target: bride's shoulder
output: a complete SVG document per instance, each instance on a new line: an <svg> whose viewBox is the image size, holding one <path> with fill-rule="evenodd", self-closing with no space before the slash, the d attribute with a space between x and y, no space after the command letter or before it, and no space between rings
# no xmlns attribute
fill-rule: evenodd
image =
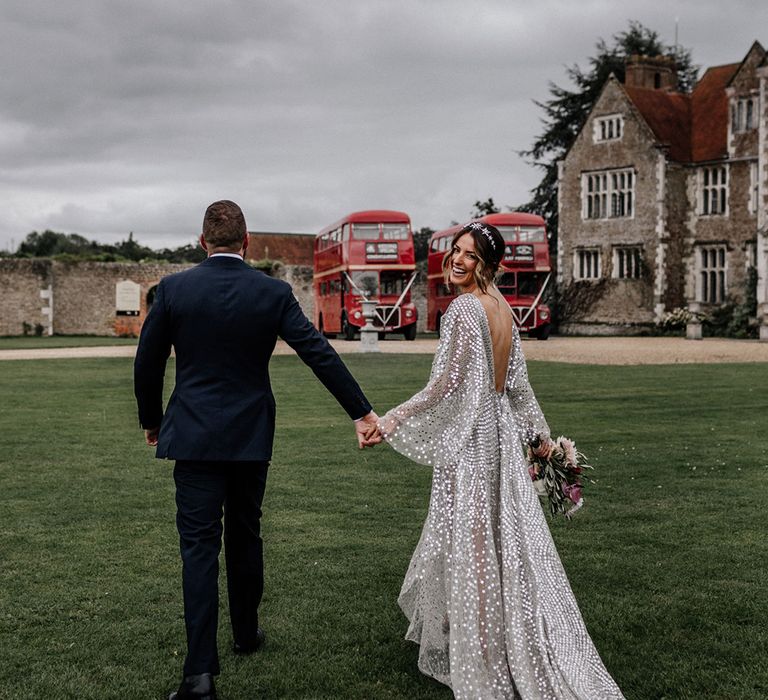
<svg viewBox="0 0 768 700"><path fill-rule="evenodd" d="M484 313L482 304L478 298L473 293L465 293L456 297L449 305L441 323L457 324L459 326L476 326L478 321Z"/></svg>
<svg viewBox="0 0 768 700"><path fill-rule="evenodd" d="M457 316L466 315L474 315L483 307L477 296L468 292L459 295L450 303L446 312L446 316L450 313Z"/></svg>

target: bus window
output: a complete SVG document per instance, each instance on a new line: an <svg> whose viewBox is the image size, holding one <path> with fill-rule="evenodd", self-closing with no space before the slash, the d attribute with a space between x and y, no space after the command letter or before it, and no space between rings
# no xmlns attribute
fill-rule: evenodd
<svg viewBox="0 0 768 700"><path fill-rule="evenodd" d="M500 226L497 227L503 238L505 242L510 243L518 241L518 226Z"/></svg>
<svg viewBox="0 0 768 700"><path fill-rule="evenodd" d="M516 296L516 273L510 273L508 272L501 275L497 282L497 287L502 294L506 296Z"/></svg>
<svg viewBox="0 0 768 700"><path fill-rule="evenodd" d="M348 241L350 238L350 224L344 224L343 228L342 239L344 241Z"/></svg>
<svg viewBox="0 0 768 700"><path fill-rule="evenodd" d="M408 224L383 224L382 227L384 240L408 240Z"/></svg>
<svg viewBox="0 0 768 700"><path fill-rule="evenodd" d="M353 237L358 240L379 240L379 224L354 224L353 229Z"/></svg>
<svg viewBox="0 0 768 700"><path fill-rule="evenodd" d="M439 247L440 239L438 238L434 238L436 239L433 239L430 245L430 252L435 252L437 251Z"/></svg>
<svg viewBox="0 0 768 700"><path fill-rule="evenodd" d="M518 275L519 289L518 294L521 296L535 296L539 291L546 275L544 273L528 272L520 272Z"/></svg>
<svg viewBox="0 0 768 700"><path fill-rule="evenodd" d="M532 228L528 227L520 228L519 237L520 242L542 242L546 241L546 233L544 227L538 227Z"/></svg>
<svg viewBox="0 0 768 700"><path fill-rule="evenodd" d="M411 276L407 273L392 271L382 271L380 275L381 295L398 295L402 294Z"/></svg>
<svg viewBox="0 0 768 700"><path fill-rule="evenodd" d="M364 270L362 271L352 271L351 276L354 285L351 292L356 295L360 294L359 289L370 297L378 295L378 271L372 270L373 271ZM356 225L355 231L358 229Z"/></svg>
<svg viewBox="0 0 768 700"><path fill-rule="evenodd" d="M450 244L450 237L447 236L440 239L440 245L439 250L442 252L447 250Z"/></svg>

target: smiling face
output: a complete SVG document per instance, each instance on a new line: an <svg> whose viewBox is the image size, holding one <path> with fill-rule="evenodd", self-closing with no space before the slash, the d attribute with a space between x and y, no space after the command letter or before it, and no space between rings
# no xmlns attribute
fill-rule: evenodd
<svg viewBox="0 0 768 700"><path fill-rule="evenodd" d="M477 285L473 273L479 262L479 258L477 253L473 236L468 232L456 240L452 247L449 271L449 282L459 287L465 292L472 291Z"/></svg>

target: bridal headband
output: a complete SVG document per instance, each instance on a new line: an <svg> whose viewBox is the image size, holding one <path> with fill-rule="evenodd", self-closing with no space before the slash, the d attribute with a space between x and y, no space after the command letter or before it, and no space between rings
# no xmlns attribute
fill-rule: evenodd
<svg viewBox="0 0 768 700"><path fill-rule="evenodd" d="M480 222L475 221L475 222L466 225L464 228L470 228L477 231L478 230L485 236L491 245L494 251L496 250L496 243L489 230Z"/></svg>

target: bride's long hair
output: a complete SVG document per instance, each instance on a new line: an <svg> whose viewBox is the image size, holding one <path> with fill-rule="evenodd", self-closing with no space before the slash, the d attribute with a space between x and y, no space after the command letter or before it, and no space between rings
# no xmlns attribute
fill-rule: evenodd
<svg viewBox="0 0 768 700"><path fill-rule="evenodd" d="M504 240L497 228L491 224L481 221L471 221L466 224L454 234L449 248L443 258L442 267L445 284L449 286L450 271L453 253L453 248L459 238L468 233L472 235L478 260L477 264L473 271L474 281L482 292L486 293L489 285L493 283L498 272L503 258L505 245Z"/></svg>

